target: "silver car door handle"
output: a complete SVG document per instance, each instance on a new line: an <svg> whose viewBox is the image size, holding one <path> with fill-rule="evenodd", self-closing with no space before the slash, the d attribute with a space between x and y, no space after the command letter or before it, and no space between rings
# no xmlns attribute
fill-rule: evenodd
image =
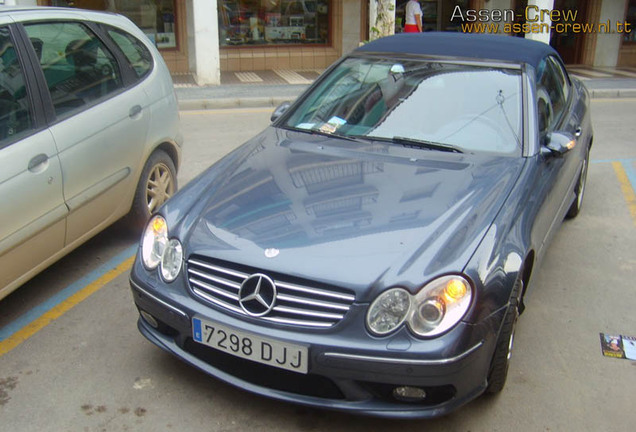
<svg viewBox="0 0 636 432"><path fill-rule="evenodd" d="M136 105L132 107L129 112L129 117L133 118L137 116L141 113L142 109L143 108L139 105Z"/></svg>
<svg viewBox="0 0 636 432"><path fill-rule="evenodd" d="M28 168L29 172L37 173L41 172L46 168L48 160L48 156L45 154L38 154L29 161Z"/></svg>
<svg viewBox="0 0 636 432"><path fill-rule="evenodd" d="M574 133L574 135L576 138L580 137L582 133L582 129L581 127L577 127Z"/></svg>

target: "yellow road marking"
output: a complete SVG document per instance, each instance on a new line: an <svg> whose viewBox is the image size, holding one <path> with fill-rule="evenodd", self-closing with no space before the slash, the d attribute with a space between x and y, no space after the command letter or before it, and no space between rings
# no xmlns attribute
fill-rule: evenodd
<svg viewBox="0 0 636 432"><path fill-rule="evenodd" d="M132 256L116 267L103 275L41 316L6 339L0 342L0 357L9 352L31 337L36 333L74 307L121 274L130 269L136 256Z"/></svg>
<svg viewBox="0 0 636 432"><path fill-rule="evenodd" d="M621 162L612 162L612 165L620 183L621 189L623 193L624 198L627 203L632 218L635 226L636 224L636 194L623 167Z"/></svg>

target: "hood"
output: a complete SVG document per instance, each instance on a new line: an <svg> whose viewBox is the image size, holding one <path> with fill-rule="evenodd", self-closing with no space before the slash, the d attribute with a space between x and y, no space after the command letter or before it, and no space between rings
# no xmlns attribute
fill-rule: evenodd
<svg viewBox="0 0 636 432"><path fill-rule="evenodd" d="M288 274L355 290L360 301L388 286L399 285L412 290L439 274L462 271L502 206L524 163L523 158L451 153L383 144L359 143L270 127L246 144L245 157L215 173L217 180L200 199L198 218L185 239L187 254L201 254L267 271ZM268 258L264 252L269 249L278 249L277 256Z"/></svg>

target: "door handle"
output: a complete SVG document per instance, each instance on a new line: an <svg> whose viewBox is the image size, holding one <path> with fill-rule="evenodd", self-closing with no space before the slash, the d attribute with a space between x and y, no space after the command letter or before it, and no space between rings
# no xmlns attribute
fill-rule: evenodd
<svg viewBox="0 0 636 432"><path fill-rule="evenodd" d="M28 166L28 170L33 173L37 173L41 172L45 170L48 164L47 164L49 157L45 154L38 154L30 160Z"/></svg>
<svg viewBox="0 0 636 432"><path fill-rule="evenodd" d="M574 133L574 136L577 138L581 136L582 134L582 129L581 127L577 127Z"/></svg>
<svg viewBox="0 0 636 432"><path fill-rule="evenodd" d="M141 113L142 109L143 108L139 105L136 105L132 107L129 112L129 117L132 118L136 117L137 116Z"/></svg>

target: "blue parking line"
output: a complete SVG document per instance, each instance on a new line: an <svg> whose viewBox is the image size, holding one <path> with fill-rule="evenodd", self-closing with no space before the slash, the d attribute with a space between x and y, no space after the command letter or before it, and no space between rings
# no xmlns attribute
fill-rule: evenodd
<svg viewBox="0 0 636 432"><path fill-rule="evenodd" d="M623 161L621 161L622 165L634 191L636 191L636 172L633 167L633 161L628 163Z"/></svg>
<svg viewBox="0 0 636 432"><path fill-rule="evenodd" d="M636 161L636 158L624 158L620 159L597 159L589 161L593 164L600 163L607 163L620 162L626 164L631 164L631 163Z"/></svg>
<svg viewBox="0 0 636 432"><path fill-rule="evenodd" d="M0 341L3 341L33 322L81 290L95 281L114 268L118 266L131 257L136 252L138 245L134 244L124 250L96 269L76 281L7 325L0 329Z"/></svg>

